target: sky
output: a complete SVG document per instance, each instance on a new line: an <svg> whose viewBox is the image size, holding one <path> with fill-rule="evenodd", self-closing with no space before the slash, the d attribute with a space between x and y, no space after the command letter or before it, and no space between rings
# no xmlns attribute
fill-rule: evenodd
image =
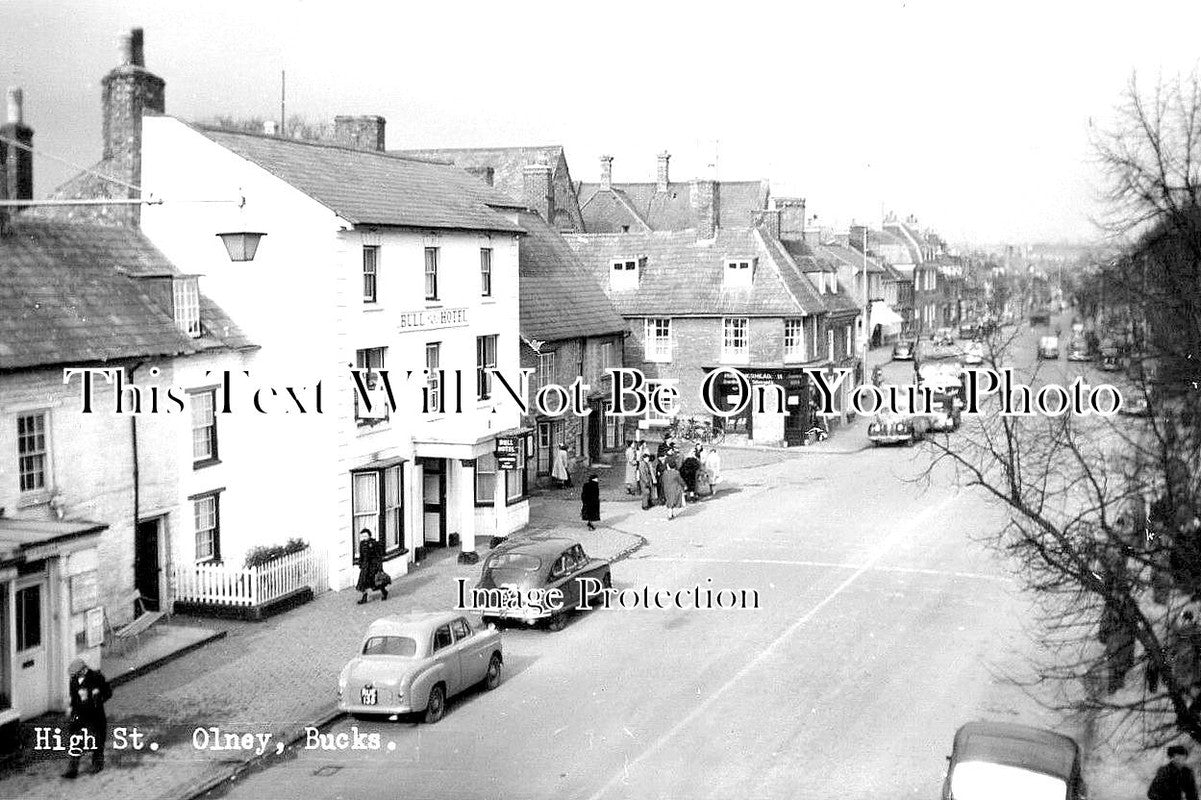
<svg viewBox="0 0 1201 800"><path fill-rule="evenodd" d="M146 66L166 81L166 112L193 121L220 115L277 117L281 70L287 74L287 111L320 121L341 114L379 114L387 119L387 148L563 144L575 180L597 180L600 155L612 155L614 181L654 181L657 153L670 152L673 180L716 175L723 180L770 179L773 196L805 196L818 224L842 229L854 222L878 223L884 212L911 215L952 242L977 244L1094 239L1099 235L1092 221L1103 211L1091 137L1110 123L1133 74L1146 86L1197 69L1201 2L1002 2L901 0L765 3L552 2L548 3L250 1L0 0L0 84L24 88L26 122L35 130L35 193L42 197L76 171L50 156L83 166L99 160L101 144L100 79L119 62L119 36L133 27L145 28Z"/></svg>

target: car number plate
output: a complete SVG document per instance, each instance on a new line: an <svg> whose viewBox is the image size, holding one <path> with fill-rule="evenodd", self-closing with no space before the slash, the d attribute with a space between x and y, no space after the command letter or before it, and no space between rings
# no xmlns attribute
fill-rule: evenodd
<svg viewBox="0 0 1201 800"><path fill-rule="evenodd" d="M377 691L375 687L371 686L364 686L361 691L361 701L363 705L377 705Z"/></svg>

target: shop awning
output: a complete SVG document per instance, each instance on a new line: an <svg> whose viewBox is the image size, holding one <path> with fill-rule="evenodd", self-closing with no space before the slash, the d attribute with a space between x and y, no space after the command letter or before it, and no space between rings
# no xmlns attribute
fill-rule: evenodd
<svg viewBox="0 0 1201 800"><path fill-rule="evenodd" d="M879 325L884 333L899 333L903 323L903 318L892 309L883 301L875 301L871 303L870 314L870 323L873 327Z"/></svg>
<svg viewBox="0 0 1201 800"><path fill-rule="evenodd" d="M61 553L60 548L74 540L107 530L108 524L82 521L52 521L19 519L8 517L0 517L0 564L23 560L32 561Z"/></svg>

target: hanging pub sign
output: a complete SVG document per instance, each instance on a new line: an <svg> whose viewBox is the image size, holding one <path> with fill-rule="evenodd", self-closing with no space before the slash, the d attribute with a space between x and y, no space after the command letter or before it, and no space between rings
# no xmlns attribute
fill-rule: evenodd
<svg viewBox="0 0 1201 800"><path fill-rule="evenodd" d="M495 457L497 464L497 468L503 470L512 470L517 469L521 451L521 445L524 435L517 436L497 436L496 441Z"/></svg>

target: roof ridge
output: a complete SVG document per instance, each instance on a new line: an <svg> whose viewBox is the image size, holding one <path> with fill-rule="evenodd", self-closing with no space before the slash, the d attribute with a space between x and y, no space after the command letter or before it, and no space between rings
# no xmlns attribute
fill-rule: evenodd
<svg viewBox="0 0 1201 800"><path fill-rule="evenodd" d="M233 129L210 123L196 123L176 118L181 122L201 131L243 136L289 144L293 144L369 155L384 158L453 167L451 163L411 156L402 155L397 151L365 149L328 141L296 138L276 135L255 131L246 131Z"/></svg>

